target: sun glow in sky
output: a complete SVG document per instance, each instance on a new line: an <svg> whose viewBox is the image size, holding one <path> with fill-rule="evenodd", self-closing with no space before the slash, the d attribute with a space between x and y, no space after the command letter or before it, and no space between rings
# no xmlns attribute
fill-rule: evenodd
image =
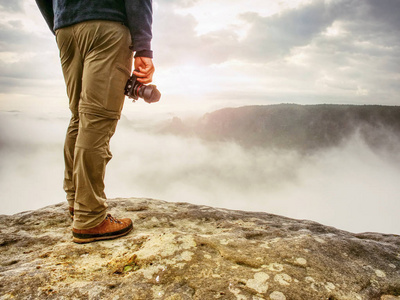
<svg viewBox="0 0 400 300"><path fill-rule="evenodd" d="M264 0L254 1L244 9L243 2L237 1L222 0L222 1L203 0L197 2L193 5L188 7L179 7L174 11L185 16L190 15L196 19L197 23L195 29L196 35L201 35L228 28L239 35L239 37L245 36L250 26L240 17L243 13L256 13L264 18L278 13L285 8L294 8L308 1L283 1L279 2L271 0L267 1Z"/></svg>
<svg viewBox="0 0 400 300"><path fill-rule="evenodd" d="M243 21L241 15L248 13L255 13L262 17L269 17L273 15L278 14L282 11L289 9L295 9L303 5L311 3L311 0L285 0L281 1L269 0L258 0L252 1L250 5L245 6L243 1L234 1L224 0L220 1L206 0L194 2L193 6L177 8L176 12L183 15L192 15L198 23L196 27L196 31L198 35L205 34L210 32L228 28L236 29L243 26L248 28L246 22Z"/></svg>

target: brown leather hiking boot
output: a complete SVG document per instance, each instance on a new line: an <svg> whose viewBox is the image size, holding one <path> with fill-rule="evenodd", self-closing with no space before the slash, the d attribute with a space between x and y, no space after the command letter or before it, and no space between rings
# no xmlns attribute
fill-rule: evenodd
<svg viewBox="0 0 400 300"><path fill-rule="evenodd" d="M132 220L128 218L121 219L117 219L108 214L103 222L93 228L87 229L72 229L73 235L73 242L78 243L87 243L101 240L105 240L117 238L125 235L129 233L133 228L132 224Z"/></svg>

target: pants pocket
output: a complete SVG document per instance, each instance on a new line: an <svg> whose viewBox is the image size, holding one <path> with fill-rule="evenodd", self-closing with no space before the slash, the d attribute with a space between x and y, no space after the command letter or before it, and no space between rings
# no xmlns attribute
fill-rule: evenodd
<svg viewBox="0 0 400 300"><path fill-rule="evenodd" d="M105 101L104 105L105 109L112 111L118 112L122 111L125 95L124 94L124 90L126 83L130 76L130 70L118 63L113 70L110 76L108 95L104 100Z"/></svg>

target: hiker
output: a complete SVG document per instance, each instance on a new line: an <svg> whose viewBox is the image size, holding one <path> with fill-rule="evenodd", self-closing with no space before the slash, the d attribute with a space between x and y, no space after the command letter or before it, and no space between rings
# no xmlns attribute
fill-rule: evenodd
<svg viewBox="0 0 400 300"><path fill-rule="evenodd" d="M132 229L132 220L128 218L118 219L107 213L107 208L104 181L106 165L112 156L109 147L110 139L114 133L122 110L124 99L124 87L131 73L133 60L135 69L133 73L139 82L145 84L150 83L155 69L152 61L153 53L151 49L152 29L152 0L35 0L50 29L56 37L69 103L69 107L72 113L65 140L64 151L65 168L64 177L64 185L70 213L73 218L73 242L84 243L115 238L128 234Z"/></svg>

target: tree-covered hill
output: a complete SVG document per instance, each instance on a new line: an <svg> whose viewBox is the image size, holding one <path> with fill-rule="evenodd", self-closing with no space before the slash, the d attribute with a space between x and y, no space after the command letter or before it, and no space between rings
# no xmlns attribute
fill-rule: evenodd
<svg viewBox="0 0 400 300"><path fill-rule="evenodd" d="M338 146L347 139L357 134L362 138L372 147L394 147L400 140L400 107L394 106L365 105L361 106L353 105L312 105L280 104L279 105L249 106L235 108L224 108L205 115L196 122L191 124L185 123L176 118L163 130L177 134L193 134L209 140L234 141L244 146L255 146L302 150L312 150L329 147Z"/></svg>

